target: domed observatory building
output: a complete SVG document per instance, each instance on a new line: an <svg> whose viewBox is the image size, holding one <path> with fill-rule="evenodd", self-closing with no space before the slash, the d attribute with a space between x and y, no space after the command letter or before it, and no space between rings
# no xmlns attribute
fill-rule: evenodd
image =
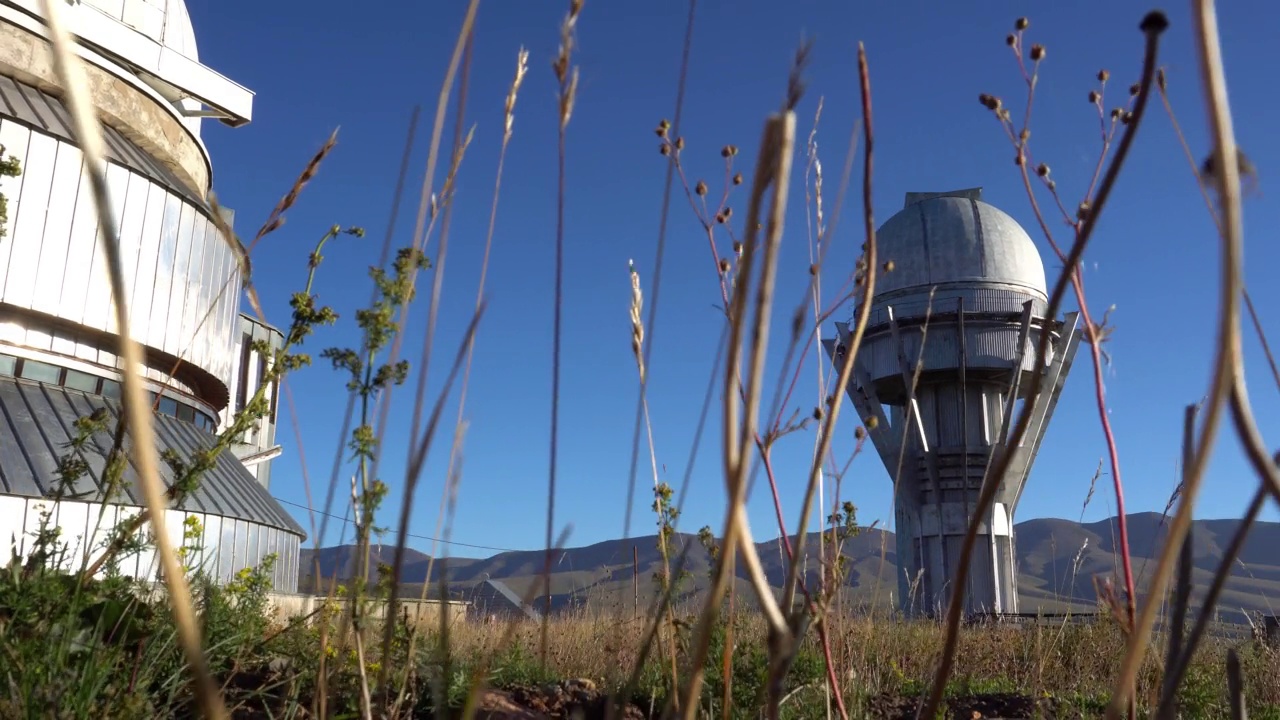
<svg viewBox="0 0 1280 720"><path fill-rule="evenodd" d="M1001 451L1013 454L1006 473L992 479L998 487L993 507L979 519L979 540L972 556L963 609L970 615L1018 613L1014 512L1078 347L1077 313L1069 313L1061 320L1045 317L1048 299L1043 264L1033 241L1012 217L981 200L981 188L943 193L907 193L904 209L885 222L876 235L879 259L894 263L891 272L878 270L867 328L846 390L895 486L895 514L900 608L909 616L933 616L945 611L954 585L964 539L992 459ZM836 324L836 337L823 342L837 369L843 366L854 322ZM1007 438L1024 404L1031 401L1031 422L1020 444L1009 448ZM1044 332L1049 334L1049 351L1043 368L1036 368L1036 350ZM1039 393L1032 399L1027 395L1035 372L1043 371Z"/></svg>
<svg viewBox="0 0 1280 720"><path fill-rule="evenodd" d="M104 126L110 194L122 244L132 336L143 348L146 388L154 404L158 451L173 450L184 458L214 442L216 434L258 386L267 362L245 346L245 338L265 339L279 347L280 333L239 313L242 285L236 256L216 228L207 201L212 163L200 135L202 118L215 118L233 128L250 122L253 94L199 62L192 23L182 0L78 0L62 8L67 27L78 39L92 99ZM121 368L110 291L89 184L56 73L40 0L6 0L0 4L0 141L4 157L21 161L20 176L0 178L0 192L7 200L5 236L0 238L0 539L21 557L31 551L33 534L46 515L71 549L64 565L79 568L86 554L97 558L110 529L139 512L143 501L134 467L127 468L120 494L107 499L103 469L112 438L99 432L80 454L89 470L68 487L58 470L79 419L104 410L113 428L121 412ZM178 545L189 517L203 526L202 567L223 581L275 554L273 583L277 591L294 592L302 527L267 493L268 463L280 450L274 447L275 388L270 388L272 415L223 454L181 508L167 511L166 530ZM123 573L144 579L158 576L157 560L149 550L122 563ZM162 461L160 474L170 483L173 474Z"/></svg>

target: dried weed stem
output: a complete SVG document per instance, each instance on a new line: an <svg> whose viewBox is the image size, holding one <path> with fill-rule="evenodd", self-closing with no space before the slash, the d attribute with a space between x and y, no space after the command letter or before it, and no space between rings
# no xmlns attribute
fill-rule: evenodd
<svg viewBox="0 0 1280 720"><path fill-rule="evenodd" d="M93 111L83 69L73 49L74 41L64 24L58 0L42 0L42 7L49 30L55 68L66 90L66 100L72 115L75 136L83 152L98 221L99 234L107 263L120 350L125 366L123 376L125 412L133 439L132 450L163 570L179 641L193 674L194 691L203 714L211 720L223 720L228 714L204 656L191 595L184 570L165 526L165 494L159 472L152 418L146 401L140 373L142 358L140 346L132 339L120 242L111 206L105 171L102 131Z"/></svg>

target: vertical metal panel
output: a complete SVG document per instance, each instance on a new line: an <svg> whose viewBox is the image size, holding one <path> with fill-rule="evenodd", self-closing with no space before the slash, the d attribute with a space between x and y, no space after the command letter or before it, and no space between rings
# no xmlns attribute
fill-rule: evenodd
<svg viewBox="0 0 1280 720"><path fill-rule="evenodd" d="M21 206L16 216L11 213L11 227L5 242L11 245L8 276L5 283L3 298L6 302L25 308L31 308L42 238L52 187L58 144L54 138L38 133L32 133L23 170L24 180L21 193Z"/></svg>
<svg viewBox="0 0 1280 720"><path fill-rule="evenodd" d="M97 213L81 157L80 178L67 248L67 259L59 303L61 316L79 323L84 321L86 300L93 268L103 260L97 256Z"/></svg>
<svg viewBox="0 0 1280 720"><path fill-rule="evenodd" d="M137 268L129 299L129 317L132 337L139 342L147 344L148 338L153 294L156 287L156 269L167 194L161 187L148 182L147 202L143 223L141 227Z"/></svg>
<svg viewBox="0 0 1280 720"><path fill-rule="evenodd" d="M169 540L170 546L175 552L184 545L185 521L189 514L181 510L167 509L165 513L165 532ZM157 557L156 577L158 577L161 566L159 557Z"/></svg>
<svg viewBox="0 0 1280 720"><path fill-rule="evenodd" d="M198 234L193 237L202 247L202 263L198 268L193 266L192 273L196 278L193 308L192 341L192 351L189 357L198 363L206 366L213 349L210 344L208 331L209 315L207 311L212 298L211 288L218 258L218 247L208 243L209 228L212 224L207 218L203 218L197 226Z"/></svg>
<svg viewBox="0 0 1280 720"><path fill-rule="evenodd" d="M51 348L53 352L69 356L75 356L77 342L71 336L64 332L54 331L52 334L52 343ZM59 289L60 288L55 288L55 292Z"/></svg>
<svg viewBox="0 0 1280 720"><path fill-rule="evenodd" d="M227 379L229 403L219 414L219 431L229 427L234 417L236 400L239 391L240 375L239 371L243 340L243 330L245 323L237 321L233 335L232 350L230 356L233 360L232 371L225 376Z"/></svg>
<svg viewBox="0 0 1280 720"><path fill-rule="evenodd" d="M11 255L13 226L20 209L25 172L15 177L0 177L0 191L6 196L8 203L8 220L5 227L7 235L0 243L0 289L4 286L7 278L9 261ZM2 120L0 124L0 143L5 149L5 156L17 158L25 169L31 133L26 127L9 120Z"/></svg>
<svg viewBox="0 0 1280 720"><path fill-rule="evenodd" d="M58 526L60 530L59 542L64 543L59 560L59 569L69 572L80 568L85 550L84 542L89 518L89 506L83 502L60 502L58 510Z"/></svg>
<svg viewBox="0 0 1280 720"><path fill-rule="evenodd" d="M248 526L248 544L246 554L246 567L255 568L260 564L263 547L262 542L263 538L261 536L263 528L258 525L250 523Z"/></svg>
<svg viewBox="0 0 1280 720"><path fill-rule="evenodd" d="M210 252L203 239L209 222L207 217L197 212L191 231L191 252L187 274L187 288L185 300L182 337L186 351L184 355L189 361L196 362L196 357L202 357L204 353L198 346L200 314L203 275L206 259Z"/></svg>
<svg viewBox="0 0 1280 720"><path fill-rule="evenodd" d="M7 560L11 553L21 554L26 518L26 499L0 495L0 553Z"/></svg>
<svg viewBox="0 0 1280 720"><path fill-rule="evenodd" d="M111 293L104 247L105 238L98 235L95 239L96 247L85 304L83 324L98 329L106 330L114 326L112 307L109 299ZM112 213L118 229L128 197L129 184L132 174L122 166L110 165L107 169L107 178ZM114 361L102 364L115 365Z"/></svg>
<svg viewBox="0 0 1280 720"><path fill-rule="evenodd" d="M137 576L138 570L142 563L141 553L120 554L117 561L119 571L123 574L133 577ZM141 508L129 506L117 506L117 522L120 526L131 522L141 512Z"/></svg>
<svg viewBox="0 0 1280 720"><path fill-rule="evenodd" d="M202 541L203 548L202 569L206 574L216 578L219 565L219 556L220 552L223 518L217 515L207 515L203 518L204 530Z"/></svg>
<svg viewBox="0 0 1280 720"><path fill-rule="evenodd" d="M177 196L170 193L166 193L156 261L156 277L146 343L151 346L169 351L172 346L166 339L170 309L174 304L172 292L178 240L178 228L182 213L181 203ZM181 313L180 302L176 312Z"/></svg>
<svg viewBox="0 0 1280 720"><path fill-rule="evenodd" d="M69 262L68 249L80 182L83 160L81 151L75 146L59 143L53 174L47 214L41 237L38 266L32 275L33 289L32 309L51 314L60 315L60 303L61 289L64 283L64 271Z"/></svg>
<svg viewBox="0 0 1280 720"><path fill-rule="evenodd" d="M134 577L154 577L157 566L156 562L157 558L153 542L147 542L136 555L136 567L133 572ZM154 527L147 522L139 532L144 540L149 539Z"/></svg>
<svg viewBox="0 0 1280 720"><path fill-rule="evenodd" d="M191 237L196 217L195 207L182 202L176 230L176 249L170 291L170 306L165 333L165 350L173 354L184 357L189 338L184 334L184 319L186 311L186 300L188 292L188 277L193 245Z"/></svg>
<svg viewBox="0 0 1280 720"><path fill-rule="evenodd" d="M210 313L205 328L208 347L205 367L210 368L218 377L226 377L232 367L226 349L230 340L222 326L222 319L218 310L223 297L231 289L226 281L230 266L230 249L222 239L215 223L209 222L206 242L216 249L215 262L208 286L209 296L205 306L205 312Z"/></svg>
<svg viewBox="0 0 1280 720"><path fill-rule="evenodd" d="M234 250L227 246L228 260L231 271L229 276L230 280L222 299L221 318L221 324L219 336L220 347L227 348L238 330L239 308L242 284L240 265ZM225 354L227 375L234 369L234 355Z"/></svg>
<svg viewBox="0 0 1280 720"><path fill-rule="evenodd" d="M120 521L120 506L108 504L100 504L94 506L89 516L88 533L86 537L86 545L90 551L91 561L104 551L112 538L114 529ZM100 578L106 573L101 570L94 578Z"/></svg>
<svg viewBox="0 0 1280 720"><path fill-rule="evenodd" d="M228 581L234 572L234 566L237 555L235 549L235 536L236 523L233 518L224 518L222 524L216 577L222 582Z"/></svg>
<svg viewBox="0 0 1280 720"><path fill-rule="evenodd" d="M129 173L124 209L120 219L119 248L123 271L124 285L122 289L126 304L132 299L132 291L138 280L138 269L143 230L147 215L147 206L152 185L144 177ZM112 312L108 317L107 330L111 332L120 332L115 320L115 299L111 298Z"/></svg>
<svg viewBox="0 0 1280 720"><path fill-rule="evenodd" d="M42 525L47 522L56 522L56 510L52 501L41 499L31 499L28 505L24 531L25 537L23 545L24 549L23 554L28 555L33 551L33 539L40 531Z"/></svg>

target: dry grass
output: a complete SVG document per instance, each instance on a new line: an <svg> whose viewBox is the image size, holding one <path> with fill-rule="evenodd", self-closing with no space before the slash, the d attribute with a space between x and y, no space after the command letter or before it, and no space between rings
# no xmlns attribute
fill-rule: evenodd
<svg viewBox="0 0 1280 720"><path fill-rule="evenodd" d="M648 695L651 715L691 719L749 706L774 719L799 707L801 716L852 716L880 696L925 696L917 715L932 718L949 696L998 691L1069 699L1114 719L1143 705L1171 718L1177 707L1242 716L1243 696L1265 713L1280 707L1280 661L1276 651L1208 636L1212 606L1202 609L1191 639L1154 633L1163 607L1180 627L1189 602L1185 591L1165 602L1215 435L1227 412L1257 471L1260 487L1243 534L1268 495L1280 501L1280 469L1267 455L1245 394L1241 348L1241 161L1234 139L1212 1L1196 1L1196 35L1215 150L1197 173L1222 236L1219 348L1198 432L1189 410L1184 475L1169 532L1144 604L1137 608L1125 527L1120 526L1125 595L1104 597L1116 614L1092 625L962 627L965 580L979 527L1012 456L997 451L973 514L944 624L876 622L838 610L835 526L821 587L808 588L793 560L780 599L762 571L745 510L750 478L759 462L778 497L769 449L784 432L777 409L791 396L784 369L768 416L764 375L796 140L796 107L802 98L808 45L797 52L782 106L765 120L741 230L735 233L725 201L714 213L705 206L706 184L690 185L681 165L678 127L694 12L691 2L673 140L660 125L664 153L681 179L711 243L725 312L723 362L711 381L721 383L723 427L720 448L727 500L710 590L688 607L673 602L684 558L667 558L666 591L648 614L616 616L585 611L532 623L445 623L432 631L369 621L367 601L379 591L361 584L339 621L286 627L260 643L291 641L295 652L318 657L308 709L328 717L330 695L357 708L361 718L408 716L419 697L429 694L436 709L463 704L465 716L477 707L483 680L516 682L580 676L598 679L624 699ZM470 1L438 100L412 246L420 254L441 219L415 403L390 585L399 584L415 493L455 376L465 372L438 526L447 537L459 482L469 368L480 317L504 156L512 137L512 113L526 63L522 51L504 109L501 151L474 314L442 390L434 401L425 396L448 245L454 181L472 137L463 129L478 0ZM1032 189L1026 131L1016 132L1000 100L983 95L983 104L998 114L1016 146L1029 199L1064 268L1053 287L1047 315L1056 319L1069 285L1083 309L1117 502L1124 500L1117 451L1106 420L1100 349L1107 331L1089 315L1078 265L1157 85L1163 99L1167 83L1158 68L1158 40L1168 21L1155 11L1140 25L1147 46L1142 71L1115 155L1103 166L1111 141L1103 120L1103 156L1074 221L1074 241L1065 252L1054 243ZM166 498L160 483L137 369L139 348L128 338L127 307L119 300L115 309L126 363L126 402L138 466L169 589L173 621L203 717L224 719L229 714L206 658L186 577L162 524ZM878 273L891 271L893 258L878 258L872 203L874 143L870 59L858 46L862 143L862 255L845 282L865 301L828 394L819 372L822 401L797 527L808 529L826 472L840 479L831 451L842 404L869 313ZM566 189L565 147L579 81L573 51L583 0L570 0L553 69L558 86L559 149L550 456L546 529L547 577L540 589L549 599L551 554L566 541L555 514L565 215L572 199ZM351 490L359 548L355 576L369 577L372 520L386 488L377 477L393 389L408 373L374 383L366 378L359 415L360 470ZM98 132L55 0L44 2L98 203L114 296L122 297L117 241L107 207ZM815 170L816 237L811 240L811 285L796 316L785 364L789 368L802 338L814 340L799 352L795 373L821 334L823 263L843 197L837 197L830 229L823 225L820 165L811 134L809 168ZM398 363L420 267L413 264L385 298L388 315L379 326L365 326L366 371L385 348L390 368ZM645 397L662 263L660 236L646 344L639 278L633 275L632 329L641 393L638 421L650 422ZM445 112L461 67L451 159L438 196L434 192ZM258 234L274 231L334 143L317 156ZM1011 41L1028 82L1027 118L1044 49L1031 46L1032 72L1022 62L1022 18ZM740 564L758 611L738 610L731 590ZM1028 427L1033 402L1027 401L1007 442L1017 446ZM717 248L716 226L723 225L733 243L732 256ZM345 447L357 399L353 388L339 446ZM788 558L803 557L803 536L784 543ZM455 670L465 679L465 703L451 694ZM1048 333L1041 333L1036 354L1041 368L1048 349ZM1047 166L1037 172L1061 209ZM726 146L726 197L736 148ZM1028 401L1040 392L1043 373L1032 373ZM328 497L334 498L341 456L336 458ZM1215 582L1220 583L1234 559L1229 551ZM778 529L788 537L779 499ZM1157 642L1168 643L1167 653L1149 652ZM874 419L863 418L859 441ZM803 324L811 303L814 326ZM1164 682L1166 664L1177 681Z"/></svg>
<svg viewBox="0 0 1280 720"><path fill-rule="evenodd" d="M1079 703L1084 711L1099 712L1124 657L1125 634L1116 622L1097 622L1064 625L971 627L960 635L956 653L963 663L945 687L945 695L1005 692L1050 695ZM840 619L840 631L830 639L846 680L845 700L854 714L874 695L917 695L930 684L936 658L946 642L945 628L935 623L884 623L855 616ZM590 678L606 687L618 687L627 681L626 671L638 661L644 627L629 617L580 612L552 618L547 668L531 669L530 678ZM506 671L511 675L521 658L535 658L540 642L540 628L534 623L519 623L513 635L502 625L458 624L451 631L454 652L462 658L494 654L507 659ZM1226 677L1221 671L1229 650L1240 647L1235 641L1213 636L1196 653L1184 692L1191 700L1223 708L1227 698ZM1280 706L1280 685L1274 679L1280 671L1280 653L1257 648L1247 652L1244 667L1251 706L1273 712ZM734 619L737 642L747 657L767 646L768 629L758 613L738 613ZM1154 706L1162 676L1159 662L1150 657L1139 669L1137 695ZM802 647L800 664L810 672L821 667L822 650L812 633ZM748 681L755 668L741 658L738 679ZM649 679L661 678L665 661L653 658ZM798 679L820 685L822 675ZM693 607L680 614L691 619Z"/></svg>

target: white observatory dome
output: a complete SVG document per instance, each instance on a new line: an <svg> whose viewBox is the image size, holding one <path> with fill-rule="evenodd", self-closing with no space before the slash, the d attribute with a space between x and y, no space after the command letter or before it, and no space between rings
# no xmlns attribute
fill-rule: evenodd
<svg viewBox="0 0 1280 720"><path fill-rule="evenodd" d="M949 193L908 193L904 209L885 222L877 232L877 250L882 262L893 261L893 272L877 274L875 303L937 287L939 291L960 286L990 286L1026 293L1041 300L1047 300L1046 281L1041 257L1033 241L1022 227L1006 213L981 201L980 188Z"/></svg>
<svg viewBox="0 0 1280 720"><path fill-rule="evenodd" d="M80 0L80 4L98 11L116 20L158 43L192 60L199 60L193 25L184 0Z"/></svg>

